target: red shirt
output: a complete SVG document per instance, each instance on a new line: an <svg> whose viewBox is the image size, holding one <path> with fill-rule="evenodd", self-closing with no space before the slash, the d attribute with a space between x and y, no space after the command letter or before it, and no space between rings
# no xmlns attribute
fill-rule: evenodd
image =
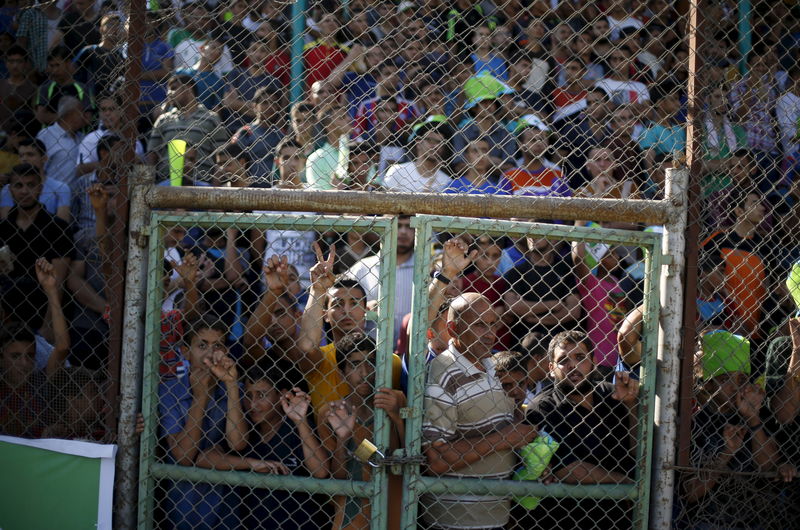
<svg viewBox="0 0 800 530"><path fill-rule="evenodd" d="M552 95L555 106L561 108L571 104L576 103L583 99L585 99L587 95L587 91L583 90L577 93L569 92L562 88L555 88Z"/></svg>
<svg viewBox="0 0 800 530"><path fill-rule="evenodd" d="M290 80L290 55L284 51L278 51L269 55L265 61L265 69L272 75L278 79L285 86L289 84Z"/></svg>
<svg viewBox="0 0 800 530"><path fill-rule="evenodd" d="M303 54L305 63L306 73L306 83L309 88L314 82L326 79L339 64L344 60L349 49L345 46L337 43L330 45L318 40L305 45Z"/></svg>

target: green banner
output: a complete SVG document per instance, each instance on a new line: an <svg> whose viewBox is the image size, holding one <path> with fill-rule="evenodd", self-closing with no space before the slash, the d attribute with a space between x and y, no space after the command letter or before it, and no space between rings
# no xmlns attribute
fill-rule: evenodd
<svg viewBox="0 0 800 530"><path fill-rule="evenodd" d="M0 436L0 505L0 529L5 530L26 530L56 528L65 529L111 529L115 446L67 440L31 440L4 436Z"/></svg>

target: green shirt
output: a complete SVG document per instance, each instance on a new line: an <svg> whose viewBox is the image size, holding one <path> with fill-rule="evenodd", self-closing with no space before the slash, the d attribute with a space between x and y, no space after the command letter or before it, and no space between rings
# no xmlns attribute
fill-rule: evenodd
<svg viewBox="0 0 800 530"><path fill-rule="evenodd" d="M346 141L346 137L340 137L338 148L327 142L321 147L309 155L306 164L306 184L309 189L320 190L327 190L334 189L334 181L344 181L347 174L347 167L348 151Z"/></svg>
<svg viewBox="0 0 800 530"><path fill-rule="evenodd" d="M719 145L718 149L712 149L708 144L708 133L704 134L702 141L704 156L705 160L719 160L729 158L737 149L747 149L747 134L744 128L739 125L732 124L732 128L736 139L736 145L732 151L728 144L724 130L718 131ZM726 173L712 173L704 176L702 180L702 194L704 199L713 193L731 186L731 181L730 176Z"/></svg>

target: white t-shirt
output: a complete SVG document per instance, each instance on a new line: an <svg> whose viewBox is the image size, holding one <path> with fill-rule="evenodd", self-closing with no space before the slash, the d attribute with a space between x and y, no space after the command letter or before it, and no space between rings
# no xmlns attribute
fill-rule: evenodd
<svg viewBox="0 0 800 530"><path fill-rule="evenodd" d="M800 149L800 144L794 139L800 131L798 125L798 120L800 120L800 95L788 92L778 98L776 105L776 114L780 129L781 137L781 141L785 155L790 155Z"/></svg>
<svg viewBox="0 0 800 530"><path fill-rule="evenodd" d="M602 89L614 103L638 103L650 100L649 92L645 84L634 81L619 81L608 78L604 78L595 82L595 87Z"/></svg>
<svg viewBox="0 0 800 530"><path fill-rule="evenodd" d="M387 170L383 185L390 191L407 192L442 192L450 183L452 179L447 174L439 169L431 180L420 174L414 162L413 161L400 164L391 165Z"/></svg>
<svg viewBox="0 0 800 530"><path fill-rule="evenodd" d="M606 16L607 20L609 24L609 28L611 33L611 40L619 40L621 30L628 28L634 28L639 29L645 27L642 21L633 17L628 17L624 19L618 20L610 16Z"/></svg>
<svg viewBox="0 0 800 530"><path fill-rule="evenodd" d="M98 161L97 148L100 139L106 135L111 134L110 130L103 128L99 128L87 134L81 142L78 148L78 157L77 164L92 163ZM135 143L135 153L141 159L144 155L144 150L141 142L138 139Z"/></svg>
<svg viewBox="0 0 800 530"><path fill-rule="evenodd" d="M264 252L264 265L271 256L286 256L290 264L294 265L297 269L301 286L306 290L310 284L309 270L316 262L316 256L313 250L312 245L317 236L316 232L312 231L270 229L265 231L266 246ZM263 214L308 215L308 212L279 212L257 211L256 213Z"/></svg>
<svg viewBox="0 0 800 530"><path fill-rule="evenodd" d="M195 40L192 38L187 38L175 46L174 56L175 70L193 69L200 60L200 49L206 40ZM225 44L221 57L212 70L221 77L233 70L234 66L231 53L229 47Z"/></svg>

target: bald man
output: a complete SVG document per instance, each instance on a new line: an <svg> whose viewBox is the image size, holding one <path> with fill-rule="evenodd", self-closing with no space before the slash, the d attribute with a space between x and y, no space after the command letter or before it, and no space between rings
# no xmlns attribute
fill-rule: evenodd
<svg viewBox="0 0 800 530"><path fill-rule="evenodd" d="M515 464L514 449L522 447L534 439L537 433L534 426L514 422L514 401L506 395L495 373L491 347L496 343L495 329L498 319L489 299L477 293L463 293L451 303L447 318L447 330L451 338L448 348L430 362L425 401L425 414L423 433L430 474L455 477L498 479L509 478ZM444 497L425 495L422 500L424 505L423 516L428 526L445 529L468 528L503 528L509 520L509 500L503 498L448 495Z"/></svg>

